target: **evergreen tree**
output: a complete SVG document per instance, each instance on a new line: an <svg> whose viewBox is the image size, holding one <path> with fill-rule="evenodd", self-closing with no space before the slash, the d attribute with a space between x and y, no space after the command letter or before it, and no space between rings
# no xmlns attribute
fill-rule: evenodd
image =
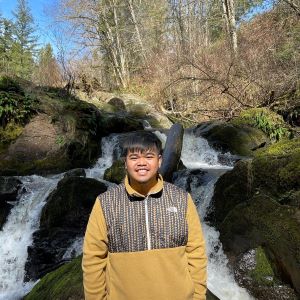
<svg viewBox="0 0 300 300"><path fill-rule="evenodd" d="M11 72L11 53L13 42L12 32L13 30L13 25L11 21L0 16L0 70L5 71L3 72L7 73Z"/></svg>
<svg viewBox="0 0 300 300"><path fill-rule="evenodd" d="M37 42L37 38L35 35L34 22L28 5L27 0L18 0L17 8L13 13L16 19L14 26L14 42L12 48L12 55L13 67L16 74L17 75L24 78L30 79L33 70L34 62L33 58L36 50Z"/></svg>

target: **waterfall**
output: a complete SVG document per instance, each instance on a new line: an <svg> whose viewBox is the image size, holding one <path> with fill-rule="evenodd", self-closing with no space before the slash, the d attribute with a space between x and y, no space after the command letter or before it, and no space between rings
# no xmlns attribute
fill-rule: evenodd
<svg viewBox="0 0 300 300"><path fill-rule="evenodd" d="M39 220L42 209L49 194L56 186L63 174L49 177L31 176L18 177L22 182L26 191L12 209L7 221L0 232L0 300L13 300L20 299L33 288L34 282L23 283L24 269L27 257L27 247L32 244L32 233L39 228ZM201 218L203 221L209 208L216 181L221 174L232 168L229 155L227 165L219 161L219 153L210 148L206 140L185 134L181 159L186 167L193 170L200 169L206 172L203 183L199 186L196 176L190 183L191 193ZM208 286L211 291L222 300L246 300L251 299L247 292L236 284L232 275L227 266L227 260L219 240L219 233L213 228L202 222L203 230L207 246L208 262ZM113 159L113 151L119 138L117 134L102 139L102 155L93 167L85 170L88 178L102 179L105 169L111 166ZM64 255L65 260L81 254L83 237L77 237ZM175 185L186 186L187 176L178 176ZM166 138L164 134L156 132L164 144Z"/></svg>
<svg viewBox="0 0 300 300"><path fill-rule="evenodd" d="M253 299L246 290L238 286L234 279L234 277L227 266L228 260L223 251L219 238L219 232L214 228L210 226L203 221L208 211L214 191L214 186L220 176L232 168L232 162L228 156L229 165L222 164L218 159L218 153L208 145L207 141L200 137L197 138L189 134L184 134L181 159L186 167L190 169L200 169L205 172L198 175L203 180L199 186L199 179L196 174L192 179L190 183L190 192L196 204L202 223L202 228L206 243L208 262L208 287L216 296L222 300L246 300ZM187 177L178 175L175 184L182 187L186 187L186 183Z"/></svg>
<svg viewBox="0 0 300 300"><path fill-rule="evenodd" d="M62 176L56 176L47 178L35 175L18 178L22 181L25 192L14 206L11 211L5 224L0 232L0 300L12 300L21 298L28 291L33 287L34 282L23 283L25 265L27 258L27 247L32 244L32 235L39 227L39 220L41 211L46 199L49 194L56 186Z"/></svg>

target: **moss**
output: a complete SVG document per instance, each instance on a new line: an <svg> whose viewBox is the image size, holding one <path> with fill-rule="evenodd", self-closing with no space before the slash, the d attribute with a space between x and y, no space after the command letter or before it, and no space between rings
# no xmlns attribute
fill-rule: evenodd
<svg viewBox="0 0 300 300"><path fill-rule="evenodd" d="M284 139L278 142L271 145L267 148L260 150L257 151L256 154L257 157L260 157L268 155L273 156L280 156L293 154L300 153L300 138L297 138L293 139Z"/></svg>
<svg viewBox="0 0 300 300"><path fill-rule="evenodd" d="M23 131L23 127L20 125L11 122L6 125L5 129L1 127L0 128L0 152L4 150L8 147L10 143L17 139L22 133Z"/></svg>
<svg viewBox="0 0 300 300"><path fill-rule="evenodd" d="M19 176L33 174L37 173L42 175L60 172L66 171L66 170L71 168L71 163L63 157L58 155L56 156L48 156L47 158L34 161L20 161L15 159L5 160L0 160L0 175L9 176L14 176L18 175Z"/></svg>
<svg viewBox="0 0 300 300"><path fill-rule="evenodd" d="M82 257L80 256L71 262L48 274L42 278L32 290L24 299L27 300L54 300L52 299L61 300L70 299L75 300L84 299L83 287L82 282L82 276L81 263Z"/></svg>
<svg viewBox="0 0 300 300"><path fill-rule="evenodd" d="M116 161L115 161L111 167L106 170L105 169L104 178L105 180L119 184L120 183L124 180L126 173L124 165L124 161L121 159Z"/></svg>
<svg viewBox="0 0 300 300"><path fill-rule="evenodd" d="M262 284L263 285L273 285L274 281L274 273L270 263L267 257L263 248L261 247L256 248L255 257L256 262L255 267L250 273L250 275L258 285Z"/></svg>
<svg viewBox="0 0 300 300"><path fill-rule="evenodd" d="M265 108L254 108L247 110L243 111L238 117L230 121L231 124L238 125L247 125L261 130L272 140L277 141L283 138L292 136L292 132L290 127L286 124L281 116Z"/></svg>
<svg viewBox="0 0 300 300"><path fill-rule="evenodd" d="M296 190L300 189L300 139L283 140L270 146L264 150L258 151L254 160L253 161L254 174L256 187L263 187L275 195L285 193L290 190Z"/></svg>
<svg viewBox="0 0 300 300"><path fill-rule="evenodd" d="M297 208L281 205L273 198L265 194L260 193L252 198L248 203L243 203L238 205L229 213L220 227L221 239L225 249L231 251L237 255L262 244L270 259L270 263L275 273L280 275L283 280L293 285L298 291L300 288L299 284L300 264L300 242L299 219L298 221L299 211Z"/></svg>

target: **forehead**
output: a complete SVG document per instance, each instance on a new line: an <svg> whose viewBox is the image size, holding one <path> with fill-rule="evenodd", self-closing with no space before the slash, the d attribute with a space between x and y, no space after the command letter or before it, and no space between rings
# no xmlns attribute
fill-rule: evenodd
<svg viewBox="0 0 300 300"><path fill-rule="evenodd" d="M151 148L145 149L129 149L127 155L127 156L130 155L135 155L135 154L139 155L154 154L158 155L158 149L155 147Z"/></svg>

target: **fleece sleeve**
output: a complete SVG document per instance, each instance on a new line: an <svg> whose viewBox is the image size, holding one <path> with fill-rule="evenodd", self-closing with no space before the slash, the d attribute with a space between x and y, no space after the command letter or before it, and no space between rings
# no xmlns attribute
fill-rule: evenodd
<svg viewBox="0 0 300 300"><path fill-rule="evenodd" d="M200 220L196 208L192 199L190 195L188 197L187 219L188 227L188 242L186 246L186 253L188 261L188 266L195 288L194 296L193 300L206 300L207 276L207 259L205 246L205 242L203 236Z"/></svg>
<svg viewBox="0 0 300 300"><path fill-rule="evenodd" d="M83 280L85 299L88 300L102 300L106 299L106 292L105 271L107 260L108 251L107 244L108 246L107 230L105 221L99 199L97 198L89 218L84 240L82 265L83 273Z"/></svg>

